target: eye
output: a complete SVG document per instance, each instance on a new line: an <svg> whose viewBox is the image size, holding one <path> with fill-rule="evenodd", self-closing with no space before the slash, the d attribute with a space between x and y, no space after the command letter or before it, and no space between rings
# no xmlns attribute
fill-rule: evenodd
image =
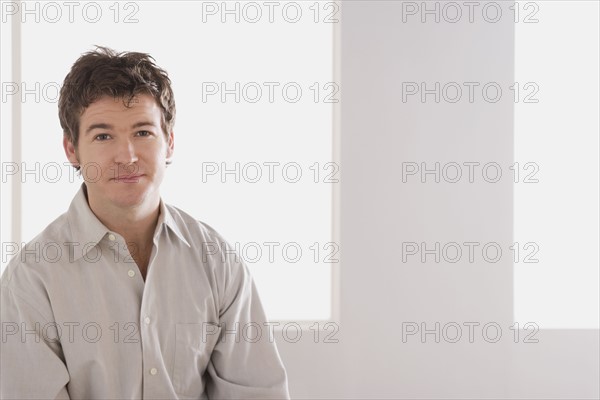
<svg viewBox="0 0 600 400"><path fill-rule="evenodd" d="M107 134L100 134L96 136L95 139L100 141L104 141L109 138L109 135Z"/></svg>
<svg viewBox="0 0 600 400"><path fill-rule="evenodd" d="M151 132L147 131L138 131L137 134L144 137L149 136L151 136Z"/></svg>

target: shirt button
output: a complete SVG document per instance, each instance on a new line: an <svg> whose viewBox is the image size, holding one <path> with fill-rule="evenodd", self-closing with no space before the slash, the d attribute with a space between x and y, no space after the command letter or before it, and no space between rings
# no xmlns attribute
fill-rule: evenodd
<svg viewBox="0 0 600 400"><path fill-rule="evenodd" d="M135 275L135 271L131 270L128 271L128 276L130 277L134 277Z"/></svg>
<svg viewBox="0 0 600 400"><path fill-rule="evenodd" d="M156 375L158 371L157 370L156 368L152 368L151 370L150 368L150 374L152 375Z"/></svg>
<svg viewBox="0 0 600 400"><path fill-rule="evenodd" d="M110 241L114 241L116 240L116 236L113 234L109 234L108 237Z"/></svg>
<svg viewBox="0 0 600 400"><path fill-rule="evenodd" d="M150 324L151 319L149 318L151 317L146 316L144 320L145 324Z"/></svg>

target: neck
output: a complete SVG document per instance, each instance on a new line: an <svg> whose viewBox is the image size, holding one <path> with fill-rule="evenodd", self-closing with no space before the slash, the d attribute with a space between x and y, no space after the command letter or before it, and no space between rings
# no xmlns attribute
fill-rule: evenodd
<svg viewBox="0 0 600 400"><path fill-rule="evenodd" d="M92 211L96 216L108 229L119 234L124 237L126 243L132 242L144 249L151 245L152 241L160 213L160 197L156 196L157 197L140 205L124 208L116 207L104 204L102 201L95 201L96 199L88 197L88 203Z"/></svg>

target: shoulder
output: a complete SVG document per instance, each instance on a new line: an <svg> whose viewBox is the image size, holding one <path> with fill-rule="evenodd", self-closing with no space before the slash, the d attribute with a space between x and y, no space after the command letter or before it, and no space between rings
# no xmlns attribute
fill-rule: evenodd
<svg viewBox="0 0 600 400"><path fill-rule="evenodd" d="M67 245L71 239L69 223L65 212L51 222L45 229L29 241L20 243L12 242L4 245L6 250L5 256L12 256L2 276L2 284L5 285L13 280L15 276L26 274L38 275L53 267L61 264L67 254L68 249Z"/></svg>
<svg viewBox="0 0 600 400"><path fill-rule="evenodd" d="M194 251L201 259L202 264L216 275L223 277L240 274L245 276L249 273L245 264L236 248L220 233L210 225L198 219L186 212L174 206L166 204L166 206L177 226Z"/></svg>
<svg viewBox="0 0 600 400"><path fill-rule="evenodd" d="M55 270L65 264L68 260L68 249L65 244L70 241L70 231L66 214L62 214L52 222L41 232L28 242L4 244L6 249L5 255L12 257L2 274L0 281L3 293L8 291L32 304L37 309L44 309L43 305L48 303L47 289L56 277Z"/></svg>
<svg viewBox="0 0 600 400"><path fill-rule="evenodd" d="M205 222L197 219L188 213L172 205L166 204L166 206L177 225L181 229L183 234L188 237L193 243L200 244L204 242L217 244L222 247L226 246L230 247L226 239L214 228Z"/></svg>

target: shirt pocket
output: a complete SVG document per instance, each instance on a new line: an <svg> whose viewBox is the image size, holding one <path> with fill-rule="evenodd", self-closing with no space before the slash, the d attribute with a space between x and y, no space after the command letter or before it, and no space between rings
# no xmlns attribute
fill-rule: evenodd
<svg viewBox="0 0 600 400"><path fill-rule="evenodd" d="M205 380L203 376L205 372L213 350L220 336L221 329L217 324L204 322L205 323L177 323L175 329L175 350L173 372L173 384L175 392L179 395L191 398L200 398L204 392Z"/></svg>

